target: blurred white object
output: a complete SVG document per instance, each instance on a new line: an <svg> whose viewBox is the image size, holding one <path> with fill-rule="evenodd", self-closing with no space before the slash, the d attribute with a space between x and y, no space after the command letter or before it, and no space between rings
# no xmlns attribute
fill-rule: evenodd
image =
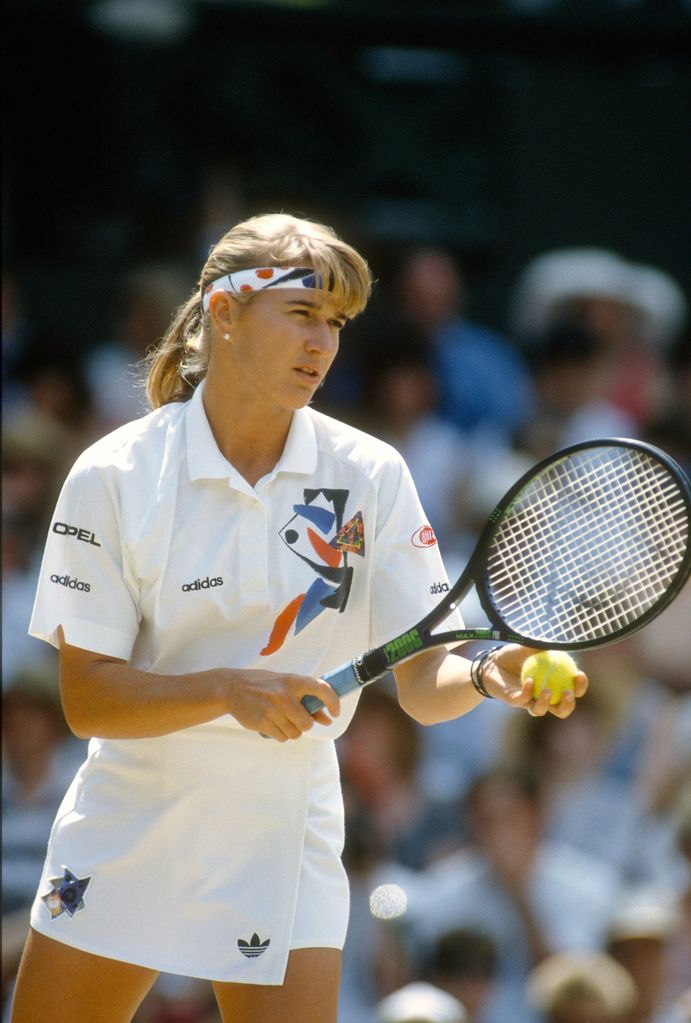
<svg viewBox="0 0 691 1023"><path fill-rule="evenodd" d="M407 908L407 896L403 888L396 884L383 884L376 887L370 895L369 901L370 911L374 917L384 920L394 919L403 915Z"/></svg>
<svg viewBox="0 0 691 1023"><path fill-rule="evenodd" d="M683 325L687 312L687 302L681 289L670 276L658 268L630 263L614 252L605 249L584 247L549 251L532 260L521 274L512 298L510 317L513 332L520 337L529 338L548 329L559 316L564 303L581 298L606 298L630 307L641 315L643 333L650 342L663 346L672 342Z"/></svg>
<svg viewBox="0 0 691 1023"><path fill-rule="evenodd" d="M631 975L610 956L596 952L564 952L551 955L541 961L528 977L527 990L529 1002L541 1013L551 1013L568 1004L576 984L580 990L589 992L597 998L607 1013L613 1015L626 1013L634 1007L636 1000L636 989Z"/></svg>
<svg viewBox="0 0 691 1023"><path fill-rule="evenodd" d="M628 892L623 892L610 922L608 930L608 941L617 941L640 938L657 938L664 941L673 934L682 921L678 899L675 893L655 887L646 886L634 888Z"/></svg>
<svg viewBox="0 0 691 1023"><path fill-rule="evenodd" d="M460 1002L445 992L429 984L422 982L412 983L384 998L377 1007L375 1014L376 1023L467 1023L467 1013Z"/></svg>

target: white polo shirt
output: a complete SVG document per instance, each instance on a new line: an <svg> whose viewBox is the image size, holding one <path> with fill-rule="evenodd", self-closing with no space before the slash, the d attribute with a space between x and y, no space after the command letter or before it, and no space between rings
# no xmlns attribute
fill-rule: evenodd
<svg viewBox="0 0 691 1023"><path fill-rule="evenodd" d="M63 487L49 534L29 632L56 645L60 625L69 644L124 659L140 669L176 674L224 666L284 670L318 676L410 626L435 605L447 576L405 463L391 446L308 408L296 412L283 455L273 471L252 488L218 450L204 412L201 386L189 402L170 404L110 434L81 455ZM328 729L318 725L309 735L332 738L347 727L358 695L346 699L338 723Z"/></svg>

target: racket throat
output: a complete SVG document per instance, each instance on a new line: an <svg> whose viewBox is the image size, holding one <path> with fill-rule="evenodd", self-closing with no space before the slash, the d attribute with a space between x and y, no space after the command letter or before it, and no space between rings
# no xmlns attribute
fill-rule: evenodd
<svg viewBox="0 0 691 1023"><path fill-rule="evenodd" d="M375 680L383 675L390 669L392 665L382 648L378 648L370 651L354 659L352 663L353 671L360 685L364 685Z"/></svg>
<svg viewBox="0 0 691 1023"><path fill-rule="evenodd" d="M382 647L371 650L352 661L354 671L361 686L382 676L396 665L414 656L425 648L425 642L419 628L415 627L386 644Z"/></svg>

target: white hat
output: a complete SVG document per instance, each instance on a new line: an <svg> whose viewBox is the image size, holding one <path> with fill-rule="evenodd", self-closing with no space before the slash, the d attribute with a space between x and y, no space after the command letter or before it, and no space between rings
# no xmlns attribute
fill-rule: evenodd
<svg viewBox="0 0 691 1023"><path fill-rule="evenodd" d="M673 340L683 324L688 309L682 290L666 273L654 267L630 263L614 252L604 249L584 247L549 251L530 262L522 273L512 297L510 318L513 332L522 337L541 333L550 326L555 312L561 303L579 297L607 297L637 310L642 316L645 335L652 342L664 345Z"/></svg>
<svg viewBox="0 0 691 1023"><path fill-rule="evenodd" d="M645 320L645 334L652 342L664 345L675 340L684 325L688 310L685 297L681 289L671 277L656 267L644 265L634 265L631 269L633 277L633 286Z"/></svg>
<svg viewBox="0 0 691 1023"><path fill-rule="evenodd" d="M383 999L376 1008L375 1017L376 1023L467 1023L468 1018L465 1008L457 999L442 990L424 982L415 982L402 988Z"/></svg>
<svg viewBox="0 0 691 1023"><path fill-rule="evenodd" d="M632 1009L636 1001L636 986L629 972L609 955L597 952L576 951L552 954L538 964L529 975L526 985L526 993L529 1004L542 1013L553 1012L578 995L587 993L598 997L608 1012L619 1015Z"/></svg>

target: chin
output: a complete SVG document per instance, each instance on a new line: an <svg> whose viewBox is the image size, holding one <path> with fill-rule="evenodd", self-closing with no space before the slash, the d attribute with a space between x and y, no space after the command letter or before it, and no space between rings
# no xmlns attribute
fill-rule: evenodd
<svg viewBox="0 0 691 1023"><path fill-rule="evenodd" d="M314 387L307 387L301 388L288 399L286 403L292 410L305 407L310 404L314 399L319 387Z"/></svg>
<svg viewBox="0 0 691 1023"><path fill-rule="evenodd" d="M289 397L277 398L274 403L277 412L284 412L291 413L307 406L310 405L314 398L314 392L307 392L303 394L293 395Z"/></svg>

